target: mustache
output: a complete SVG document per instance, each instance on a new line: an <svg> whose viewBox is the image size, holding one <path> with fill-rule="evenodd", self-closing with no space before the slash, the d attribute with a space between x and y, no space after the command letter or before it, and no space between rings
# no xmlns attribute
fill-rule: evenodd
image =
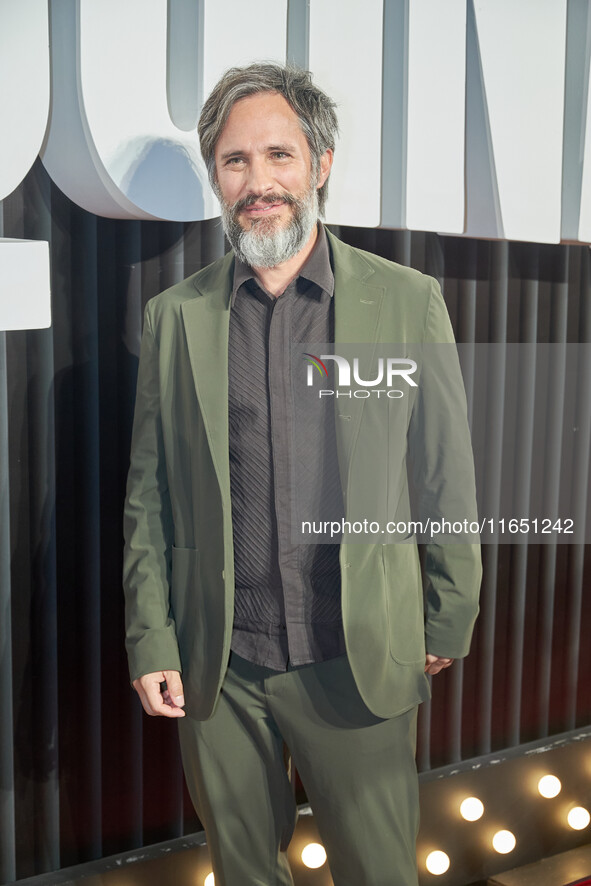
<svg viewBox="0 0 591 886"><path fill-rule="evenodd" d="M284 203L292 206L297 204L299 200L289 193L283 194L270 194L261 195L251 194L246 197L239 200L231 207L231 212L236 213L257 203L271 204Z"/></svg>

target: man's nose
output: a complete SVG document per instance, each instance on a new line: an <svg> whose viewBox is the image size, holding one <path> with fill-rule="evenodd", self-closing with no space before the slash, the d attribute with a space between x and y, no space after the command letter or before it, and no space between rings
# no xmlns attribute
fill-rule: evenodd
<svg viewBox="0 0 591 886"><path fill-rule="evenodd" d="M247 186L249 193L256 194L263 194L272 190L274 186L273 180L265 157L258 157L251 160L249 164Z"/></svg>

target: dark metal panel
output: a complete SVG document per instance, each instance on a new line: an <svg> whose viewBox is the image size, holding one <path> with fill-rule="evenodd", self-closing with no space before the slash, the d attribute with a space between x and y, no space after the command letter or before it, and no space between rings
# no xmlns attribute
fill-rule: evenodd
<svg viewBox="0 0 591 886"><path fill-rule="evenodd" d="M565 729L575 729L577 717L577 697L581 644L581 628L584 580L585 545L572 546L568 567L567 588L568 605L567 624L565 640L566 657L564 677L565 719ZM580 417L573 459L573 498L574 508L573 517L578 525L585 521L589 505L587 498L589 475L589 454L591 450L591 348L586 348L582 351L577 376L577 413ZM583 344L591 342L591 297L590 252L586 248L581 256L580 297L581 305L580 340Z"/></svg>
<svg viewBox="0 0 591 886"><path fill-rule="evenodd" d="M456 340L461 343L460 358L465 383L468 419L470 427L472 423L474 388L474 345L476 333L476 241L468 241L463 245L462 256L462 275L458 280L457 317L455 326L456 332ZM449 763L459 762L462 758L464 691L464 662L460 660L455 662L448 678L449 686L448 707L449 711L448 728L448 752L447 756ZM447 294L447 283L444 290Z"/></svg>
<svg viewBox="0 0 591 886"><path fill-rule="evenodd" d="M56 516L54 354L52 329L27 332L27 398L28 422L33 431L29 436L28 447L29 498L28 503L30 524L29 553L31 560L31 607L29 665L33 729L32 742L35 816L33 824L35 869L41 872L56 869L60 864L58 678L58 637L56 559ZM27 238L52 240L50 182L37 165L24 184L24 233ZM54 278L51 284L55 288L57 282Z"/></svg>
<svg viewBox="0 0 591 886"><path fill-rule="evenodd" d="M97 219L97 291L96 322L98 338L99 385L100 519L97 529L100 536L101 556L101 664L102 815L103 855L124 847L135 848L142 845L143 830L142 731L142 712L130 686L124 649L123 598L121 587L122 552L122 512L128 463L137 370L137 351L141 329L141 305L134 311L128 308L127 297L128 270L122 259L133 261L133 256L122 256L121 249L128 229L140 223Z"/></svg>
<svg viewBox="0 0 591 886"><path fill-rule="evenodd" d="M478 754L488 754L492 748L493 686L495 659L495 627L497 600L498 544L488 544L483 552L483 575L478 637L479 643L479 659ZM503 446L503 413L505 382L505 356L503 347L497 347L492 354L487 395L487 473L484 479L484 492L483 497L485 514L493 517L498 513L501 481ZM506 342L507 332L508 269L509 249L507 241L500 241L493 244L491 250L491 278L489 312L490 342L501 345Z"/></svg>
<svg viewBox="0 0 591 886"><path fill-rule="evenodd" d="M531 487L531 463L534 439L534 417L538 300L537 259L535 265L522 283L520 313L520 339L524 344L520 351L517 397L517 431L515 461L514 513L525 516L529 514ZM528 546L519 544L514 547L511 558L509 584L509 625L508 658L506 687L507 697L507 734L512 745L519 745L521 726L521 705L524 675L524 642L526 626L526 605Z"/></svg>
<svg viewBox="0 0 591 886"><path fill-rule="evenodd" d="M6 334L0 330L0 696L2 700L3 714L0 720L0 881L5 882L16 879L16 862L15 783L14 779L13 702L12 637L10 561L11 563L9 488L8 405Z"/></svg>
<svg viewBox="0 0 591 886"><path fill-rule="evenodd" d="M118 295L121 301L121 313L123 323L122 336L125 348L134 357L139 357L143 312L141 268L141 222L129 221L118 224L117 241ZM136 847L144 844L144 755L143 728L144 722L141 710L138 705L134 704L132 716L129 751L127 761L131 768L128 774L128 784L131 819L130 846Z"/></svg>
<svg viewBox="0 0 591 886"><path fill-rule="evenodd" d="M84 715L84 726L80 730L80 743L76 753L79 767L85 774L82 780L85 797L82 805L86 814L77 823L78 838L77 845L92 857L100 857L102 849L101 636L101 576L100 535L97 531L100 518L99 392L100 387L98 352L97 303L97 218L72 206L71 221L71 262L72 270L71 293L72 353L68 373L72 383L73 443L74 471L77 483L74 513L79 541L73 573L74 580L68 589L72 593L71 608L77 615L76 647L78 663L84 682L80 708ZM60 586L62 605L66 584L65 580ZM63 466L58 453L58 465Z"/></svg>
<svg viewBox="0 0 591 886"><path fill-rule="evenodd" d="M552 282L550 328L551 341L562 346L551 348L546 420L543 503L543 514L551 517L558 512L562 459L563 411L565 394L566 372L566 350L568 295L568 251L564 248L559 254L558 279ZM549 735L551 678L554 662L553 649L554 606L557 575L557 546L548 544L541 547L541 581L540 626L536 663L538 714L538 737Z"/></svg>
<svg viewBox="0 0 591 886"><path fill-rule="evenodd" d="M13 719L14 714L13 695L11 576L9 445L8 416L9 412L6 333L0 330L0 696L3 700L3 715L0 719L0 880L4 882L16 879L16 836ZM0 237L4 235L4 213L0 202Z"/></svg>

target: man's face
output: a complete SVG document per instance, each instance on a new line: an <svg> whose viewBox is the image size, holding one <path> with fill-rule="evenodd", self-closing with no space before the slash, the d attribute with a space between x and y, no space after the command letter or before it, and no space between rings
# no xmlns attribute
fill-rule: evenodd
<svg viewBox="0 0 591 886"><path fill-rule="evenodd" d="M249 265L270 267L288 259L302 248L308 240L317 220L317 190L327 178L333 154L329 151L321 158L320 169L313 172L309 148L296 114L283 97L275 93L260 93L235 102L216 146L215 158L218 193L222 204L224 229L233 247Z"/></svg>

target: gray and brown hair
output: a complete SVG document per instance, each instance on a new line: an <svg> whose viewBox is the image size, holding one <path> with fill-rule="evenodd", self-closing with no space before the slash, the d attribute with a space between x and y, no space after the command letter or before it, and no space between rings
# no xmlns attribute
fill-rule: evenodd
<svg viewBox="0 0 591 886"><path fill-rule="evenodd" d="M334 102L313 83L310 72L291 65L284 66L272 63L254 63L245 67L235 67L228 70L216 85L203 106L198 125L201 151L206 164L211 184L216 190L215 147L234 104L239 100L257 93L272 92L282 95L296 113L310 149L313 171L318 172L321 157L328 148L334 151L338 125ZM328 180L318 191L319 210L322 214L326 202Z"/></svg>

